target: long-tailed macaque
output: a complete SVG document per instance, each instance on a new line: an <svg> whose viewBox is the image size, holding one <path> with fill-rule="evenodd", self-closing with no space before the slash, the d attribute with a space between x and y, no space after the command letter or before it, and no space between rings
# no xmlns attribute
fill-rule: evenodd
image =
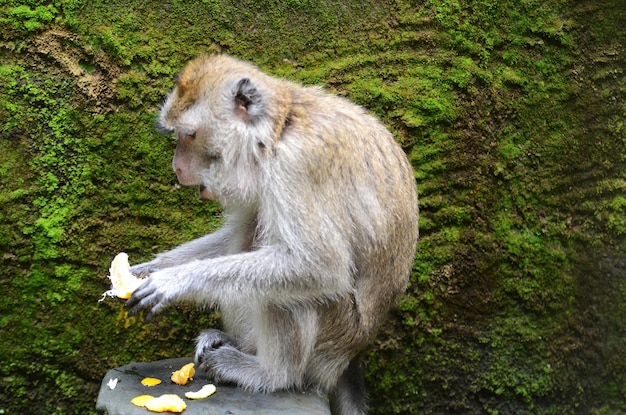
<svg viewBox="0 0 626 415"><path fill-rule="evenodd" d="M127 304L132 312L148 309L147 319L173 303L183 301L219 306L225 331L207 330L197 338L196 363L217 381L231 382L251 391L270 391L316 387L329 392L333 414L365 414L366 404L361 358L407 285L418 237L418 201L413 171L404 153L382 123L358 106L314 87L306 87L266 75L254 66L224 55L199 57L186 65L160 111L159 128L177 135L177 146L172 165L181 185L198 186L201 197L219 201L225 213L225 224L220 230L160 254L151 261L131 267L134 274L150 277L132 296Z"/></svg>

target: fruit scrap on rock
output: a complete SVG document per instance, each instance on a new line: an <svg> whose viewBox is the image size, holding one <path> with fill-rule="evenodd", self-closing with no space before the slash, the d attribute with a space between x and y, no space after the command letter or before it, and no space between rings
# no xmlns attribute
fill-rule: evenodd
<svg viewBox="0 0 626 415"><path fill-rule="evenodd" d="M118 378L112 378L107 382L107 386L112 390L114 390L115 389L117 384L119 380Z"/></svg>
<svg viewBox="0 0 626 415"><path fill-rule="evenodd" d="M211 384L206 384L208 385L204 385L201 389L196 392L190 391L185 393L185 397L189 399L202 399L206 398L210 396L216 392L216 388L215 385Z"/></svg>
<svg viewBox="0 0 626 415"><path fill-rule="evenodd" d="M141 395L132 399L131 402L133 404L140 407L145 407L146 402L150 400L155 399L155 397L150 395Z"/></svg>
<svg viewBox="0 0 626 415"><path fill-rule="evenodd" d="M161 380L156 378L147 377L143 379L142 379L141 383L144 385L149 387L157 385L161 383L162 382Z"/></svg>
<svg viewBox="0 0 626 415"><path fill-rule="evenodd" d="M187 405L178 395L172 394L165 394L158 397L154 397L149 395L140 395L131 400L131 403L137 406L144 407L153 412L166 412L181 413L186 409Z"/></svg>
<svg viewBox="0 0 626 415"><path fill-rule="evenodd" d="M171 380L175 383L181 385L185 385L188 381L190 379L195 375L194 363L185 364L181 369L176 371L172 373Z"/></svg>

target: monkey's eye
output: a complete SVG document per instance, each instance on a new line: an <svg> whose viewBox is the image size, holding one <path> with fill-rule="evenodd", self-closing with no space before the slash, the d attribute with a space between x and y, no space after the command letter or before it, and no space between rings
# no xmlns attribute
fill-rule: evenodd
<svg viewBox="0 0 626 415"><path fill-rule="evenodd" d="M191 132L179 131L177 134L178 141L181 142L189 142L194 141L196 137L196 133L195 131Z"/></svg>
<svg viewBox="0 0 626 415"><path fill-rule="evenodd" d="M157 123L156 125L156 129L160 134L167 135L171 134L175 131L174 130L173 128L169 128L160 123Z"/></svg>

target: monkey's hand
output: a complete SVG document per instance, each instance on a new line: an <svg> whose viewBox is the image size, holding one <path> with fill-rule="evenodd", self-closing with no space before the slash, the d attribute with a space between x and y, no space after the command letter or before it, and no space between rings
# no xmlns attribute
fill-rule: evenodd
<svg viewBox="0 0 626 415"><path fill-rule="evenodd" d="M130 267L130 272L138 278L143 278L147 277L152 273L160 270L161 268L155 264L152 260L151 262L147 262L139 264L134 265Z"/></svg>
<svg viewBox="0 0 626 415"><path fill-rule="evenodd" d="M130 314L135 314L147 308L148 312L145 317L145 320L148 321L178 298L176 294L180 287L174 280L177 278L170 278L170 274L163 271L152 273L148 279L134 292L126 304L129 309Z"/></svg>

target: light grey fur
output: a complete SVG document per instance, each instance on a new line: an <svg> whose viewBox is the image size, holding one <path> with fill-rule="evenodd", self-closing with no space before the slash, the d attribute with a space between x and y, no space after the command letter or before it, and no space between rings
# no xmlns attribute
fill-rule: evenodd
<svg viewBox="0 0 626 415"><path fill-rule="evenodd" d="M282 389L318 387L331 393L337 413L344 415L365 414L364 392L357 382L361 369L357 363L366 347L372 343L389 310L404 292L413 261L418 234L418 201L412 169L406 157L384 126L361 108L339 97L268 76L254 67L226 56L200 57L186 67L160 112L161 128L178 133L179 144L173 165L183 185L199 185L222 204L226 214L224 228L159 255L152 261L132 267L132 273L151 276L128 301L132 311L149 310L148 318L174 302L185 301L220 306L226 333L208 330L197 339L196 362L218 381L233 382L249 390L269 392Z"/></svg>

